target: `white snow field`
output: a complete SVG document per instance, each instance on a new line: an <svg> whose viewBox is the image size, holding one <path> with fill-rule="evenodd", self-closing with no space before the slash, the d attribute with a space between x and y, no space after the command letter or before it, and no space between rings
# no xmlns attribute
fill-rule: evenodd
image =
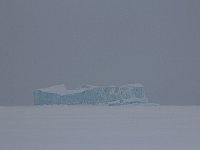
<svg viewBox="0 0 200 150"><path fill-rule="evenodd" d="M36 106L0 107L0 150L200 150L200 106L136 106L132 105L114 106L53 106Z"/></svg>

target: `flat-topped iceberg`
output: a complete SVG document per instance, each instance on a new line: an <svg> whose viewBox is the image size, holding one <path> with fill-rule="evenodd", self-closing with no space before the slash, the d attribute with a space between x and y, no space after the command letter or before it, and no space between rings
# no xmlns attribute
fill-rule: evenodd
<svg viewBox="0 0 200 150"><path fill-rule="evenodd" d="M82 104L97 104L118 105L122 104L141 103L147 103L148 99L145 97L145 93L144 88L142 84L136 83L138 84L131 84L120 86L100 86L100 87L89 85L85 85L80 88L72 90L68 90L65 86L64 84L52 86L47 88L39 89L38 89L33 92L34 98L34 103L35 105L52 104L65 104L69 105Z"/></svg>

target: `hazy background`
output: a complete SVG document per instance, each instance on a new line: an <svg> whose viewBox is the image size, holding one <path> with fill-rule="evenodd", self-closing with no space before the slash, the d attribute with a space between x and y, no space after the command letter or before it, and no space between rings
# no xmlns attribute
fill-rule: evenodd
<svg viewBox="0 0 200 150"><path fill-rule="evenodd" d="M0 104L5 105L24 105L33 103L32 92L35 89L57 84L64 83L70 88L74 88L83 84L106 85L117 85L140 82L145 86L147 98L148 96L151 102L174 105L196 104L200 104L200 8L200 0L0 0Z"/></svg>

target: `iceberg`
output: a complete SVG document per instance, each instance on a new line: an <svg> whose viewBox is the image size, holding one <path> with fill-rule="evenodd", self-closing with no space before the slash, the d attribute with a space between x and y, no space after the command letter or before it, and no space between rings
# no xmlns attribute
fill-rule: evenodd
<svg viewBox="0 0 200 150"><path fill-rule="evenodd" d="M142 84L136 83L138 84L130 84L119 86L101 86L83 85L82 87L72 90L68 90L65 86L64 84L52 86L47 88L39 89L38 89L33 92L34 100L34 104L37 105L41 105L62 104L72 105L81 104L92 104L96 105L97 104L116 105L137 103L147 103L148 99L146 98L145 93L144 87Z"/></svg>

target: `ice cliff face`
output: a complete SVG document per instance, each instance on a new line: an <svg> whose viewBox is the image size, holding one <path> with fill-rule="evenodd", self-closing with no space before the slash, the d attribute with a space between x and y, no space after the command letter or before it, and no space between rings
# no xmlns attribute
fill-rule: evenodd
<svg viewBox="0 0 200 150"><path fill-rule="evenodd" d="M89 85L85 85L78 89L72 90L67 90L65 86L63 85L58 85L42 89L35 90L33 93L34 97L34 104L36 105L51 104L66 104L70 105L79 104L104 104L113 105L117 104L136 103L146 103L147 101L147 97L146 99L145 94L144 87L140 84L127 84L129 85L118 86L120 87L114 86L98 87Z"/></svg>

